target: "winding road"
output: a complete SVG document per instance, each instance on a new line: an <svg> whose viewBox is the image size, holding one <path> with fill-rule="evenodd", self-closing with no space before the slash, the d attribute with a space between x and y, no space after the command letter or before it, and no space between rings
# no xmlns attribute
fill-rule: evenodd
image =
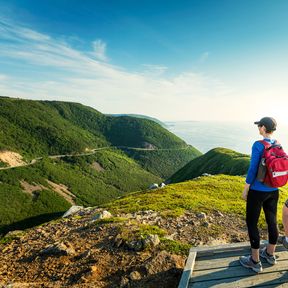
<svg viewBox="0 0 288 288"><path fill-rule="evenodd" d="M77 154L70 154L56 155L52 155L45 157L38 157L34 159L31 160L31 162L19 165L12 166L6 167L1 167L0 170L5 170L22 167L29 166L35 164L44 158L56 159L60 158L69 157L77 157L93 155L94 154L101 150L106 150L114 148L119 149L123 149L141 151L163 151L180 150L184 150L189 148L190 147L188 144L187 146L180 148L165 148L161 149L141 148L137 147L119 146L111 146L96 148L91 150L90 152Z"/></svg>

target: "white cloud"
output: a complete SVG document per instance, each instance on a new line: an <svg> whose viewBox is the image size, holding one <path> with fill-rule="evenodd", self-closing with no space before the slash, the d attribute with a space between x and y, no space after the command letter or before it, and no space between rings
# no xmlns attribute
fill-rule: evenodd
<svg viewBox="0 0 288 288"><path fill-rule="evenodd" d="M145 70L143 72L144 75L148 75L159 76L165 73L168 69L169 68L163 65L158 65L146 64L141 65L143 66Z"/></svg>
<svg viewBox="0 0 288 288"><path fill-rule="evenodd" d="M94 53L97 59L104 61L107 61L108 59L106 55L106 43L104 42L100 39L97 39L99 40L95 40L92 44L93 44Z"/></svg>
<svg viewBox="0 0 288 288"><path fill-rule="evenodd" d="M69 46L66 42L24 27L0 18L0 61L9 61L23 66L28 73L18 76L11 75L7 78L0 76L0 95L37 99L75 101L91 106L104 113L135 113L151 115L166 120L187 119L203 119L219 117L223 117L223 109L216 109L217 103L222 103L226 108L233 91L223 83L204 74L190 72L180 73L173 77L164 77L167 67L160 65L145 64L142 72L129 72L120 67L109 64L102 61L107 61L105 42L99 39L92 43L94 51L84 53ZM235 110L231 109L231 116L234 117L237 113L237 104ZM41 75L33 70L41 71Z"/></svg>

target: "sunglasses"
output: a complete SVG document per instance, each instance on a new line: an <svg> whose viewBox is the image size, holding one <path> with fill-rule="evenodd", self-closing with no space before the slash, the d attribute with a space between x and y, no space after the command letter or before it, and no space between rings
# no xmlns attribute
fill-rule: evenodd
<svg viewBox="0 0 288 288"><path fill-rule="evenodd" d="M263 124L258 124L258 127L263 127Z"/></svg>

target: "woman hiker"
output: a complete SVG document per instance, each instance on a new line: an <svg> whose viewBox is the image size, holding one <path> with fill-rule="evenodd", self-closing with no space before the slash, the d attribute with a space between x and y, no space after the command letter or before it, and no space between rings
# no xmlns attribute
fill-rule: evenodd
<svg viewBox="0 0 288 288"><path fill-rule="evenodd" d="M242 195L243 199L247 201L246 206L246 220L251 248L251 255L245 256L241 256L239 260L242 266L249 268L258 273L262 271L262 265L260 259L260 257L266 260L269 264L274 265L277 263L274 253L278 237L278 231L276 215L277 215L277 206L279 195L278 188L273 188L266 185L256 179L259 165L261 160L264 149L264 144L256 140L252 147L252 152L250 164L246 179L246 183ZM274 144L277 142L272 137L277 125L275 119L268 117L264 117L259 121L253 123L258 126L259 134L263 136L264 140L270 144ZM257 226L262 206L264 211L266 221L268 226L269 244L259 251L260 245L260 240L259 231Z"/></svg>

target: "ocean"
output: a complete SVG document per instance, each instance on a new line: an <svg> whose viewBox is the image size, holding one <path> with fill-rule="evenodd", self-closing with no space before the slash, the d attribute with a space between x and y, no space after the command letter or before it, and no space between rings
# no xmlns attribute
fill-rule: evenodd
<svg viewBox="0 0 288 288"><path fill-rule="evenodd" d="M256 140L261 140L263 136L259 135L257 126L252 123L228 122L183 121L179 122L165 122L167 129L184 140L187 143L193 146L203 153L205 153L213 148L220 147L228 148L246 154L251 154L251 147ZM274 138L278 140L283 146L288 155L288 126L281 125L281 128L278 124L278 130L274 132Z"/></svg>

